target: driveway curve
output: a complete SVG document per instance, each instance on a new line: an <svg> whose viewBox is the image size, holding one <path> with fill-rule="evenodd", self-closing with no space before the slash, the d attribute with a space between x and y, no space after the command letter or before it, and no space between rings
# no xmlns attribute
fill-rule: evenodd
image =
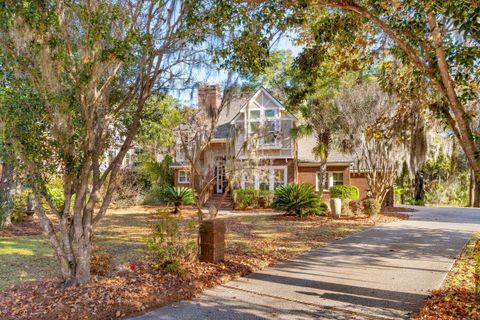
<svg viewBox="0 0 480 320"><path fill-rule="evenodd" d="M417 310L429 291L439 287L460 252L473 233L480 231L480 209L415 207L419 211L410 213L411 219L382 225L334 242L329 245L298 256L294 259L279 263L272 267L206 291L200 297L190 301L183 301L131 319L141 320L164 319L213 319L231 320L238 319L404 319Z"/></svg>

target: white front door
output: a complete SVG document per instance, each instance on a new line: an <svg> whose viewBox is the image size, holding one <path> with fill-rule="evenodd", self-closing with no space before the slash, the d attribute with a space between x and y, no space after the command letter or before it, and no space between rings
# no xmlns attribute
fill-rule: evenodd
<svg viewBox="0 0 480 320"><path fill-rule="evenodd" d="M224 187L225 169L224 164L218 164L216 168L216 193L224 193Z"/></svg>

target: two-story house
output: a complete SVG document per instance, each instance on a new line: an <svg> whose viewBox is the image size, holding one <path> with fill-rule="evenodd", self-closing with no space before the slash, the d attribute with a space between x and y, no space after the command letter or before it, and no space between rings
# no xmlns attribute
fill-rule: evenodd
<svg viewBox="0 0 480 320"><path fill-rule="evenodd" d="M223 194L226 189L226 179L233 174L225 174L226 159L231 159L232 153L239 164L243 161L249 165L240 165L235 167L235 181L230 181L232 188L250 188L264 190L274 190L279 187L291 183L309 183L315 186L316 191L323 193L325 199L329 197L329 187L340 184L352 184L359 187L362 199L366 197L368 187L364 176L360 173L352 173L354 160L352 156L333 151L331 151L327 160L327 178L325 184L321 185L318 178L320 162L311 151L316 143L315 137L311 136L295 139L291 137L291 130L299 120L287 110L266 88L261 87L256 91L241 98L234 99L220 111L214 136L202 157L205 166L209 165L213 167L212 173L215 177L211 192L213 196ZM175 170L175 186L190 186L190 172L183 153L181 146L177 146L176 162L172 166ZM219 104L221 100L220 88L216 85L204 85L199 88L198 108L206 108L205 104ZM255 168L251 167L254 162Z"/></svg>

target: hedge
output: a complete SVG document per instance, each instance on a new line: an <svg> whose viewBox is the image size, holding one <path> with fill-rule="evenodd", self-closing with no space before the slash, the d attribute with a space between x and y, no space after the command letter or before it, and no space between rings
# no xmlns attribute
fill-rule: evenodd
<svg viewBox="0 0 480 320"><path fill-rule="evenodd" d="M336 185L331 187L330 186L329 192L330 190L330 197L333 198L339 198L343 200L349 199L350 200L358 200L359 198L359 190L356 186L348 185Z"/></svg>
<svg viewBox="0 0 480 320"><path fill-rule="evenodd" d="M244 189L233 190L233 201L235 209L258 208L266 208L270 207L273 200L273 192L268 190Z"/></svg>

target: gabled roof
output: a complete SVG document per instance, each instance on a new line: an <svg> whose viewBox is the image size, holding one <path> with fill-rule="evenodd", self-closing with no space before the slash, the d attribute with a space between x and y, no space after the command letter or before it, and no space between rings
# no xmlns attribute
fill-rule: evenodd
<svg viewBox="0 0 480 320"><path fill-rule="evenodd" d="M217 127L216 131L214 135L215 138L224 138L228 137L229 131L230 133L231 122L239 113L240 111L255 94L257 91L254 92L242 93L236 97L234 97L221 111L217 123Z"/></svg>
<svg viewBox="0 0 480 320"><path fill-rule="evenodd" d="M249 101L253 98L260 92L265 94L281 109L285 109L283 105L265 88L262 86L256 90L251 92L246 93L242 93L239 97L233 98L231 102L223 108L219 115L219 118L217 124L217 129L214 135L215 138L224 138L228 137L230 130L232 122L247 106ZM293 118L297 118L295 116L290 114Z"/></svg>

